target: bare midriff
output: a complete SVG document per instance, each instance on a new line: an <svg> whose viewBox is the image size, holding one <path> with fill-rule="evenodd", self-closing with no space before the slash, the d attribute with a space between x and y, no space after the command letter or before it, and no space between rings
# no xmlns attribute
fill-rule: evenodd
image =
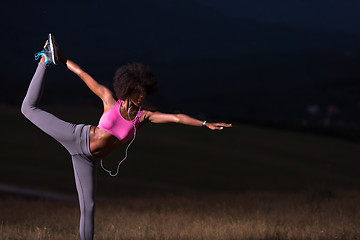
<svg viewBox="0 0 360 240"><path fill-rule="evenodd" d="M92 154L96 157L101 159L104 158L122 144L123 143L114 136L106 131L95 126L91 126L89 134L90 146L90 150Z"/></svg>

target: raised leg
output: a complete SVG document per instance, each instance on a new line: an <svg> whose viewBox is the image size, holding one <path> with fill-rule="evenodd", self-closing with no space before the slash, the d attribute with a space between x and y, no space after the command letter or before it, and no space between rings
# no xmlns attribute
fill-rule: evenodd
<svg viewBox="0 0 360 240"><path fill-rule="evenodd" d="M52 137L62 144L70 153L73 153L73 149L74 133L76 125L62 120L58 118L52 114L40 109L38 105L42 94L44 82L46 77L47 67L45 63L39 62L38 66L30 84L28 90L21 107L21 111L25 117L29 119L33 124Z"/></svg>

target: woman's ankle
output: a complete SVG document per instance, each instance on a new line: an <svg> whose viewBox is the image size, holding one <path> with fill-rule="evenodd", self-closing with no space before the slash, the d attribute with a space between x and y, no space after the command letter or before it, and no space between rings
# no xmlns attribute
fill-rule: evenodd
<svg viewBox="0 0 360 240"><path fill-rule="evenodd" d="M40 62L45 63L45 56L43 55L41 55Z"/></svg>

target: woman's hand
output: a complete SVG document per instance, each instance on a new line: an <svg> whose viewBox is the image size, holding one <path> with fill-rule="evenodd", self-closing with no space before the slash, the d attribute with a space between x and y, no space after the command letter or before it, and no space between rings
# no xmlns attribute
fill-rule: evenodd
<svg viewBox="0 0 360 240"><path fill-rule="evenodd" d="M224 127L229 128L227 127L232 127L232 124L220 123L206 123L206 125L205 126L210 129L213 130L222 130Z"/></svg>
<svg viewBox="0 0 360 240"><path fill-rule="evenodd" d="M67 59L62 53L59 48L58 46L57 49L57 54L58 60L66 66L67 65L66 62L67 64Z"/></svg>

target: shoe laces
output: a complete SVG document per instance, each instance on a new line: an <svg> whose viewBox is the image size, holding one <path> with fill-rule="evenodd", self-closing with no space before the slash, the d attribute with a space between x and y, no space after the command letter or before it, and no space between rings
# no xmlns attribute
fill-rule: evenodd
<svg viewBox="0 0 360 240"><path fill-rule="evenodd" d="M38 60L40 56L45 54L44 50L41 51L36 53L35 56L35 60Z"/></svg>

